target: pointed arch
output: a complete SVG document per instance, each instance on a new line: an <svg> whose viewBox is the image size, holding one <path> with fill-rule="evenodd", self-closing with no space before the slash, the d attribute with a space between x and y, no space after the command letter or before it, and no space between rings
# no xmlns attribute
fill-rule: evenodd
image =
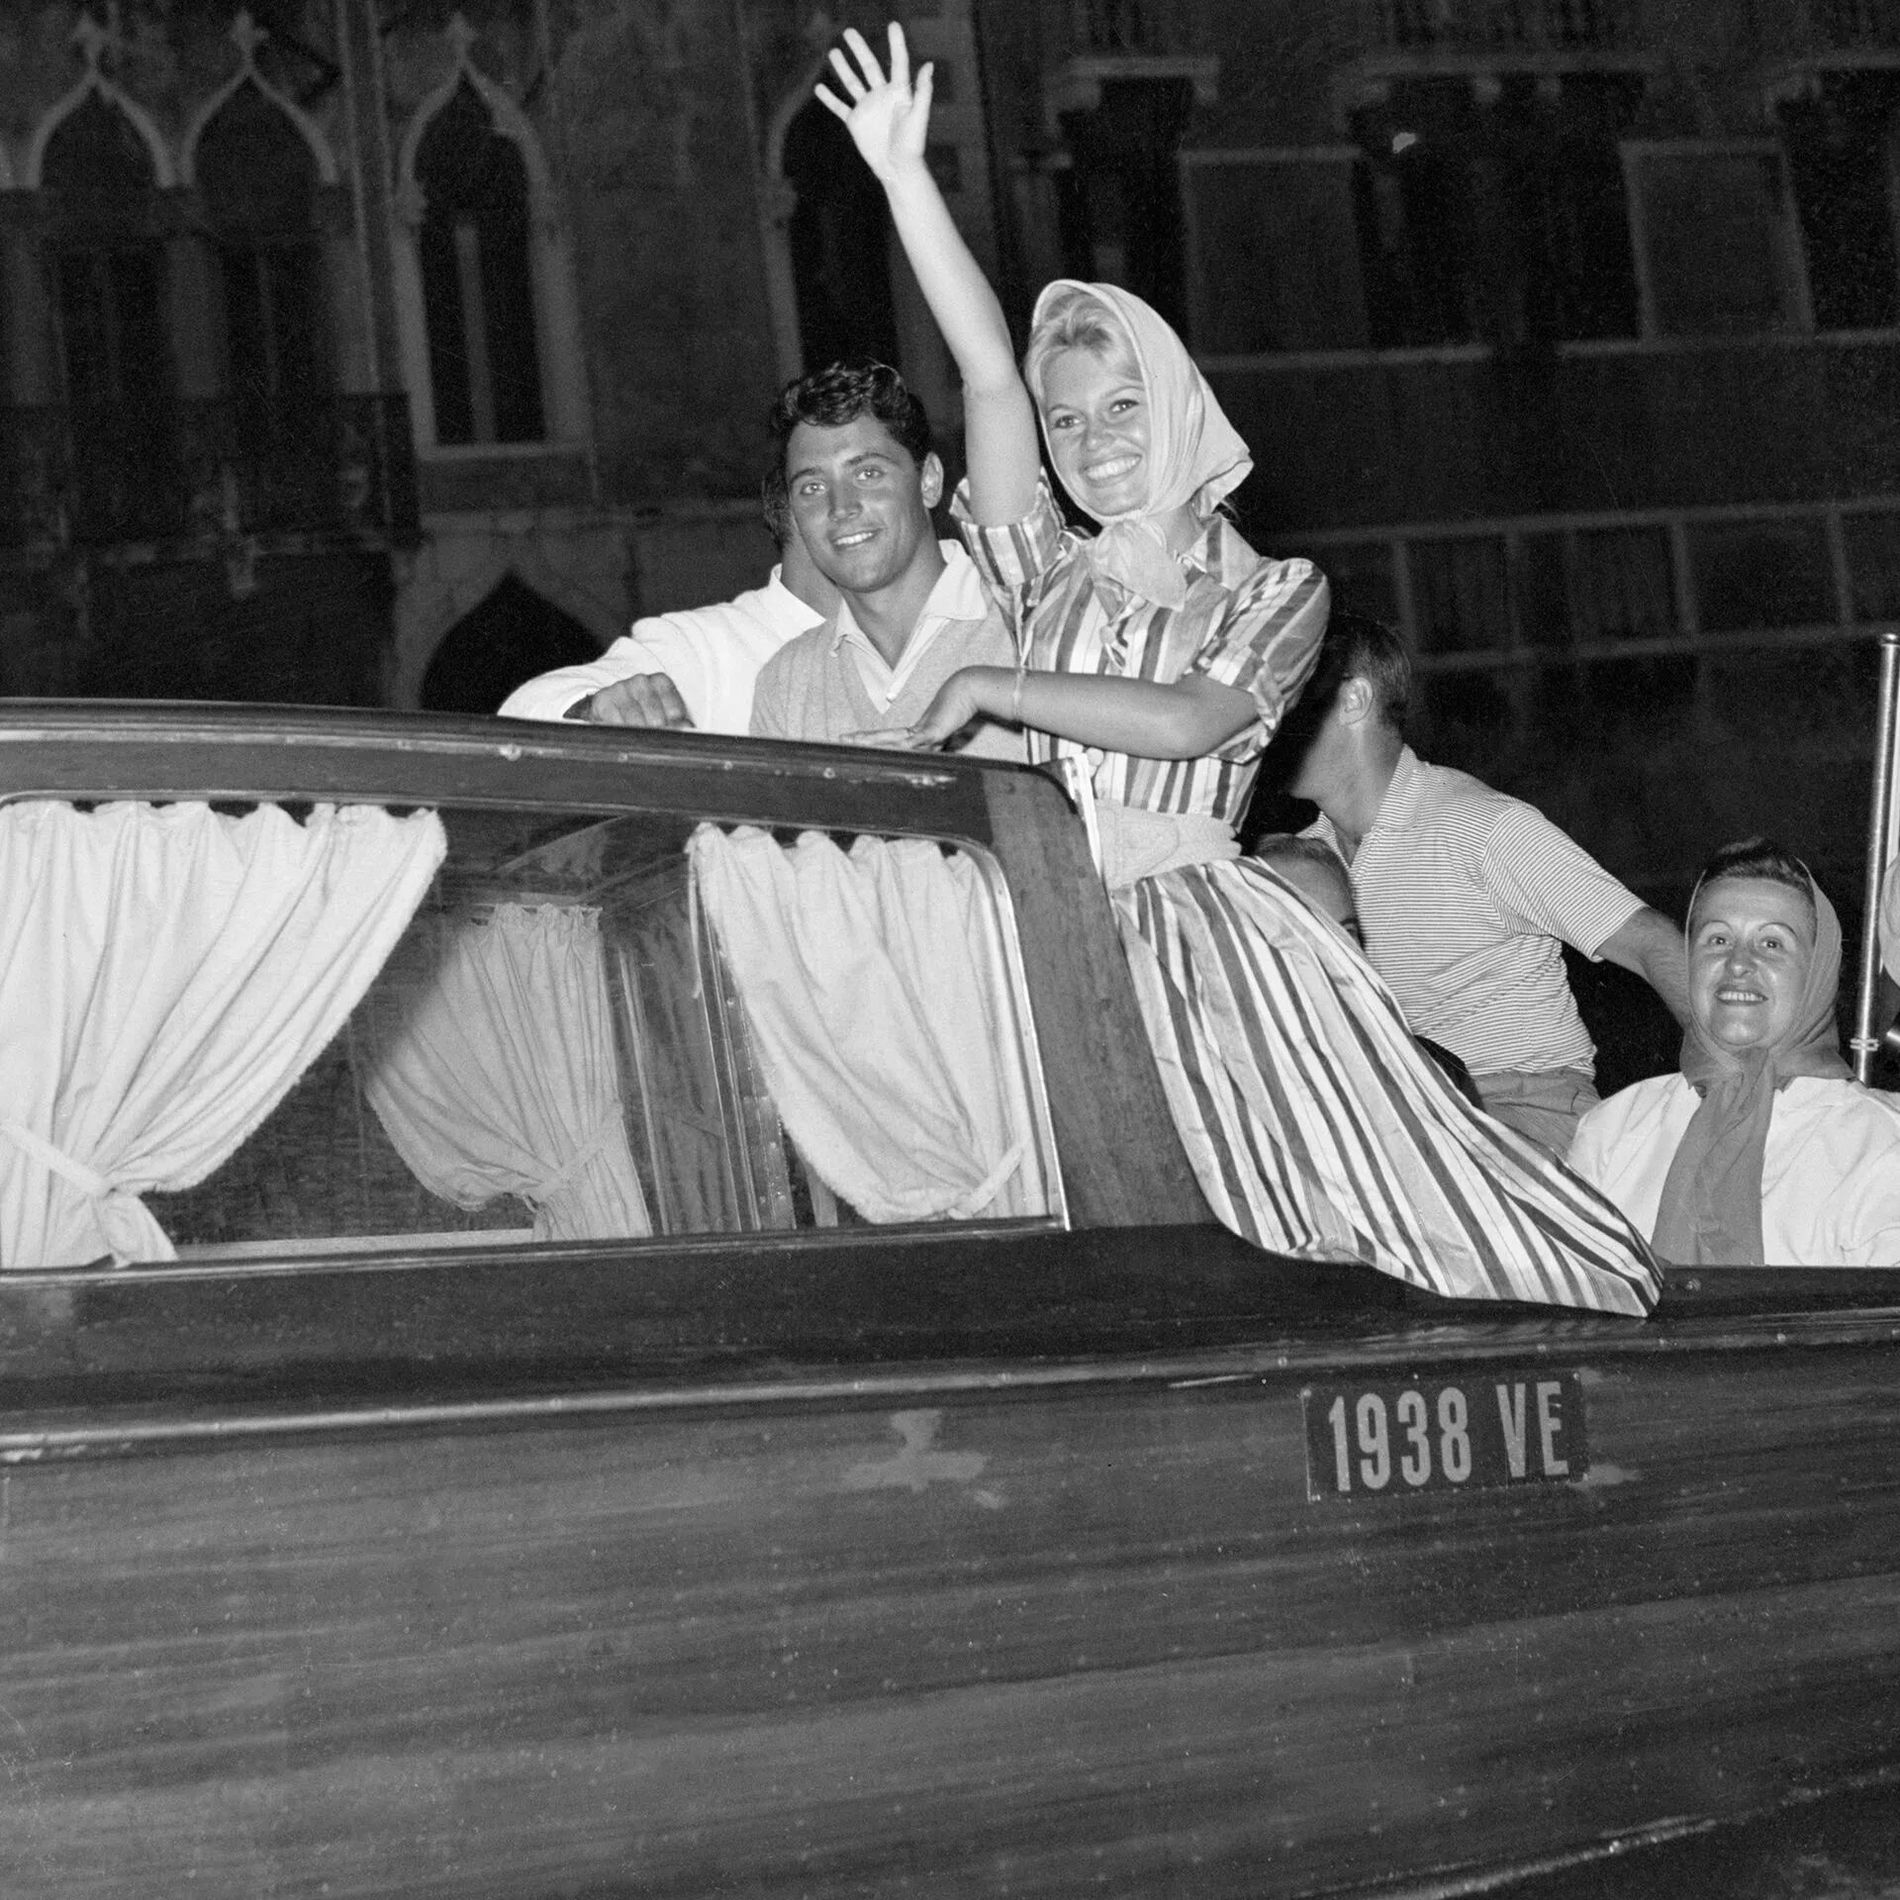
<svg viewBox="0 0 1900 1900"><path fill-rule="evenodd" d="M199 125L193 163L204 222L191 238L200 300L196 323L243 453L308 482L322 462L312 449L326 437L335 371L326 314L324 237L317 212L322 180L317 157L264 89L247 81L227 90L216 111Z"/></svg>
<svg viewBox="0 0 1900 1900"><path fill-rule="evenodd" d="M180 381L174 301L179 279L152 217L161 190L175 181L171 155L151 119L102 69L102 57L114 41L108 30L84 14L72 37L86 63L83 76L40 121L29 147L27 181L47 194L50 215L39 239L57 385L67 413L73 447L73 532L78 539L147 539L174 531L183 491L175 423Z"/></svg>
<svg viewBox="0 0 1900 1900"><path fill-rule="evenodd" d="M518 685L542 672L596 659L600 648L580 619L524 578L509 563L481 599L447 628L435 647L422 678L418 701L423 710L491 714Z"/></svg>
<svg viewBox="0 0 1900 1900"><path fill-rule="evenodd" d="M821 50L809 59L795 81L782 92L769 117L762 138L760 191L767 295L780 381L791 381L804 370L804 346L791 227L798 208L798 193L785 171L785 145L793 122L813 97L813 88L828 69L828 55Z"/></svg>
<svg viewBox="0 0 1900 1900"><path fill-rule="evenodd" d="M768 179L778 181L784 178L785 145L792 123L813 99L815 87L829 70L829 53L821 51L811 57L795 82L782 93L773 111L766 130L764 160Z"/></svg>
<svg viewBox="0 0 1900 1900"><path fill-rule="evenodd" d="M341 173L334 153L316 122L289 97L267 79L257 65L257 50L269 34L255 24L248 10L240 9L228 34L239 53L238 68L201 106L187 127L181 147L179 167L180 182L188 186L197 184L197 152L206 129L244 87L252 86L297 132L315 164L318 184L328 187L339 184Z"/></svg>
<svg viewBox="0 0 1900 1900"><path fill-rule="evenodd" d="M592 659L627 629L630 605L626 593L627 546L624 525L604 517L582 525L545 520L508 525L484 518L435 525L424 548L398 557L390 704L409 709L420 707L423 681L449 631L492 595L506 575L586 632L593 644Z"/></svg>
<svg viewBox="0 0 1900 1900"><path fill-rule="evenodd" d="M902 359L901 331L892 263L894 238L884 194L867 167L857 162L846 130L816 96L808 96L787 121L779 148L781 175L789 207L786 227L804 370L836 360L870 357L896 363Z"/></svg>
<svg viewBox="0 0 1900 1900"><path fill-rule="evenodd" d="M43 187L47 149L61 128L91 100L96 99L125 118L144 148L152 168L152 184L161 190L177 184L177 170L171 153L153 118L127 92L102 72L101 59L110 37L89 15L83 15L72 37L81 50L86 68L79 81L42 116L29 141L22 182L25 189L36 190Z"/></svg>
<svg viewBox="0 0 1900 1900"><path fill-rule="evenodd" d="M425 149L436 127L478 108L490 136L501 141L520 174L525 219L526 283L539 409L533 434L514 438L569 443L584 440L590 427L573 255L547 155L529 118L508 90L484 73L470 55L478 33L458 11L444 30L451 58L447 75L418 105L398 145L396 168L397 229L395 235L398 301L406 380L419 448L486 438L478 426L471 431L455 390L447 413L437 400L447 338L452 356L466 343L478 351L485 340L480 323L471 325L471 311L481 287L481 232L466 214L458 218L459 269L450 272L440 252L444 234L431 228ZM439 254L425 256L425 236ZM513 243L498 229L492 241Z"/></svg>
<svg viewBox="0 0 1900 1900"><path fill-rule="evenodd" d="M530 204L538 217L550 218L555 214L551 173L544 150L531 122L507 90L482 71L471 56L478 35L459 11L453 15L445 32L454 57L448 75L425 97L412 116L399 147L396 170L399 192L417 190L416 155L433 121L449 106L462 86L467 85L487 109L491 126L518 148L527 176Z"/></svg>

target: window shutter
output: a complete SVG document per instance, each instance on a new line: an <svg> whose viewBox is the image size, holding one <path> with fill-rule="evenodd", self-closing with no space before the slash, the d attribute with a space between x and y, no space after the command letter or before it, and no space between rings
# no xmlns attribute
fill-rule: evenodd
<svg viewBox="0 0 1900 1900"><path fill-rule="evenodd" d="M1193 339L1197 352L1211 355L1243 355L1312 350L1363 349L1369 344L1352 204L1352 167L1359 157L1356 147L1249 152L1193 152L1183 155L1183 185L1190 223Z"/></svg>
<svg viewBox="0 0 1900 1900"><path fill-rule="evenodd" d="M1782 155L1773 145L1764 142L1745 145L1626 147L1640 232L1639 250L1646 332L1652 335L1754 334L1807 328Z"/></svg>

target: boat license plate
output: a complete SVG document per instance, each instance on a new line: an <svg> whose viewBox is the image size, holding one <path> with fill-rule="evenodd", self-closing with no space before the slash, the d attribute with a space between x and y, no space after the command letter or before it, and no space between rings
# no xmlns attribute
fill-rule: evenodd
<svg viewBox="0 0 1900 1900"><path fill-rule="evenodd" d="M1389 1383L1315 1386L1302 1390L1309 1500L1365 1500L1420 1492L1575 1482L1589 1470L1582 1383L1577 1373L1491 1371L1450 1380L1429 1378Z"/></svg>

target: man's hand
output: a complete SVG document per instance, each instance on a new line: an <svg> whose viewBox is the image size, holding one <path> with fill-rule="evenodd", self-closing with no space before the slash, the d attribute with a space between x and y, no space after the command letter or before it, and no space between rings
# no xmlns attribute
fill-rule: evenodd
<svg viewBox="0 0 1900 1900"><path fill-rule="evenodd" d="M691 729L695 723L672 679L663 673L633 675L599 690L569 709L566 719L629 727Z"/></svg>

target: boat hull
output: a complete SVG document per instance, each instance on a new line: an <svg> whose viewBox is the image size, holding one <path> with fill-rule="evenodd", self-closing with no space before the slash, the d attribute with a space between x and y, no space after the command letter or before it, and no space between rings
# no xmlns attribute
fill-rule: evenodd
<svg viewBox="0 0 1900 1900"><path fill-rule="evenodd" d="M349 1894L1277 1893L1452 1882L1841 1786L1900 1764L1900 1393L1892 1378L1895 1313L1600 1325L1564 1320L1397 1326L1352 1342L1253 1345L1063 1361L866 1367L383 1406L231 1406L17 1422L1 1484L9 1816L0 1855L8 1895ZM1455 1377L1471 1391L1574 1372L1587 1411L1588 1471L1570 1481L1329 1499L1310 1466L1303 1391Z"/></svg>

